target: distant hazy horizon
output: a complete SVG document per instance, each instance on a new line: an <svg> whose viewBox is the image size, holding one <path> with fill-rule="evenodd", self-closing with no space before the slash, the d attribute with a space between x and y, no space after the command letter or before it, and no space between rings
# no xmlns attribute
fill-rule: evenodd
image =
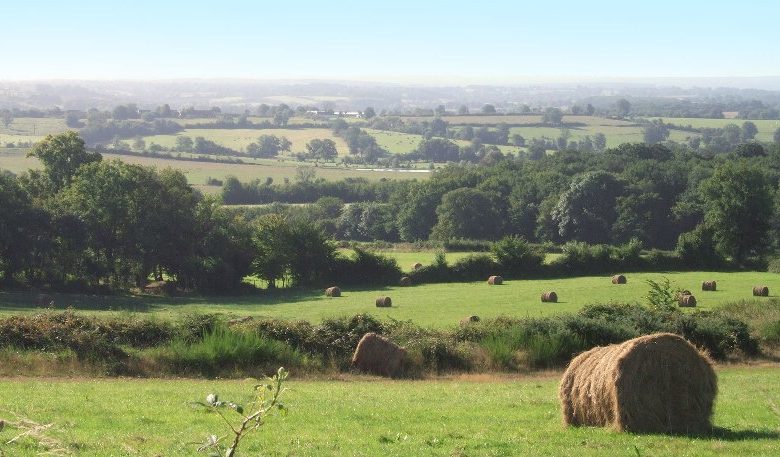
<svg viewBox="0 0 780 457"><path fill-rule="evenodd" d="M780 3L748 0L724 9L700 3L663 0L638 4L613 0L597 2L485 2L463 5L437 0L424 2L405 0L374 4L361 1L321 2L274 2L224 1L215 5L178 1L101 2L90 0L79 2L32 1L4 4L4 40L0 41L0 53L3 57L0 81L41 80L154 80L202 79L357 81L412 84L505 84L573 82L716 79L725 81L744 78L772 79L780 77L780 64L775 47L780 40L780 28L776 27Z"/></svg>

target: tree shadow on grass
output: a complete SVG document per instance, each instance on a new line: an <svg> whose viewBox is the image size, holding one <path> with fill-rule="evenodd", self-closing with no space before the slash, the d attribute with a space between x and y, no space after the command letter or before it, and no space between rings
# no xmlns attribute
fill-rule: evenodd
<svg viewBox="0 0 780 457"><path fill-rule="evenodd" d="M331 299L324 296L324 289L277 289L273 290L260 290L240 295L202 296L173 296L133 295L98 295L55 293L46 294L54 300L54 306L40 302L38 293L26 291L22 292L0 292L0 312L40 312L50 310L62 311L69 309L84 311L110 311L143 312L170 310L186 306L206 306L210 305L234 307L235 311L240 312L245 307L251 307L258 310L266 306ZM372 287L345 287L341 296L348 297L350 293L369 292L385 293L393 288L380 286Z"/></svg>

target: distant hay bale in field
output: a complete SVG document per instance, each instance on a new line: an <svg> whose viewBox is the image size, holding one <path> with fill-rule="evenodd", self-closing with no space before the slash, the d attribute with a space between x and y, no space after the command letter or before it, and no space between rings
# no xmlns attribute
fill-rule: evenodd
<svg viewBox="0 0 780 457"><path fill-rule="evenodd" d="M376 299L376 307L391 307L392 305L392 301L390 297L386 296L381 296Z"/></svg>
<svg viewBox="0 0 780 457"><path fill-rule="evenodd" d="M51 307L55 306L55 300L53 296L48 294L38 294L36 298L36 302L38 306L43 307Z"/></svg>
<svg viewBox="0 0 780 457"><path fill-rule="evenodd" d="M573 426L608 426L620 431L644 433L661 433L690 434L705 433L711 430L710 420L717 391L717 379L709 358L680 336L667 333L661 333L639 337L619 344L594 348L575 357L570 363L561 380L559 391L564 423Z"/></svg>
<svg viewBox="0 0 780 457"><path fill-rule="evenodd" d="M495 275L489 277L487 283L490 285L502 285L503 283L503 279L501 276Z"/></svg>
<svg viewBox="0 0 780 457"><path fill-rule="evenodd" d="M549 291L541 294L541 301L546 303L547 302L555 303L558 301L558 297L555 291Z"/></svg>
<svg viewBox="0 0 780 457"><path fill-rule="evenodd" d="M702 284L702 291L716 291L716 281L712 280L713 281L703 281Z"/></svg>
<svg viewBox="0 0 780 457"><path fill-rule="evenodd" d="M612 284L625 284L627 283L627 279L624 275L620 274L612 276L611 280Z"/></svg>
<svg viewBox="0 0 780 457"><path fill-rule="evenodd" d="M413 264L412 265L412 270L417 270L423 267L424 266L420 263L418 262Z"/></svg>
<svg viewBox="0 0 780 457"><path fill-rule="evenodd" d="M753 296L769 297L769 290L768 286L763 285L765 286L757 286L753 287Z"/></svg>
<svg viewBox="0 0 780 457"><path fill-rule="evenodd" d="M400 286L404 287L408 287L412 285L412 281L410 277L407 276L403 276L400 280Z"/></svg>
<svg viewBox="0 0 780 457"><path fill-rule="evenodd" d="M402 365L406 356L406 350L387 339L374 333L366 333L359 342L352 357L352 366L362 371L382 376L395 377L401 374Z"/></svg>
<svg viewBox="0 0 780 457"><path fill-rule="evenodd" d="M474 315L470 315L460 320L460 324L463 325L468 325L472 323L479 322L480 320L479 316Z"/></svg>
<svg viewBox="0 0 780 457"><path fill-rule="evenodd" d="M682 299L682 297L692 295L691 291L687 290L680 290L677 295L677 297L678 301Z"/></svg>
<svg viewBox="0 0 780 457"><path fill-rule="evenodd" d="M685 295L681 294L678 299L679 306L682 307L695 307L697 303L697 302L694 296L690 294Z"/></svg>
<svg viewBox="0 0 780 457"><path fill-rule="evenodd" d="M341 292L340 288L336 286L333 286L326 289L325 288L325 293L327 297L339 297L341 296Z"/></svg>

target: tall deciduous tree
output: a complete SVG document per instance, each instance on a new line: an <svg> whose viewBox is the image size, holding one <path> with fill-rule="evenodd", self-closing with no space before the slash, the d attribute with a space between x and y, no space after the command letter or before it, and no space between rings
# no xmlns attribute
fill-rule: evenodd
<svg viewBox="0 0 780 457"><path fill-rule="evenodd" d="M552 221L556 224L561 237L591 243L605 243L609 241L610 231L617 217L616 204L616 199L623 194L624 186L613 174L602 171L584 173L574 180L570 186L560 197L551 214Z"/></svg>
<svg viewBox="0 0 780 457"><path fill-rule="evenodd" d="M711 178L702 183L701 189L705 199L705 222L712 232L718 250L722 255L733 258L736 262L742 262L751 256L762 254L768 246L768 235L773 212L772 189L767 175L757 165L751 165L744 161L724 163L717 168Z"/></svg>
<svg viewBox="0 0 780 457"><path fill-rule="evenodd" d="M38 158L43 164L45 173L53 185L55 190L59 190L70 184L80 166L99 161L103 158L98 152L87 152L84 142L75 131L69 131L55 135L49 135L40 142L36 144L27 155Z"/></svg>

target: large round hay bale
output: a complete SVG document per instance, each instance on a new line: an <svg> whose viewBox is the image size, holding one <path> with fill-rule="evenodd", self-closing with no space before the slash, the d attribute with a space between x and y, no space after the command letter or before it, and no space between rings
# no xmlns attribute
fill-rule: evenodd
<svg viewBox="0 0 780 457"><path fill-rule="evenodd" d="M702 284L702 291L716 291L716 281L712 280L713 281L703 281Z"/></svg>
<svg viewBox="0 0 780 457"><path fill-rule="evenodd" d="M479 316L474 315L470 315L460 320L460 324L463 325L468 325L472 323L479 322L480 320Z"/></svg>
<svg viewBox="0 0 780 457"><path fill-rule="evenodd" d="M575 357L570 363L561 380L559 393L565 425L610 426L622 432L693 434L711 431L710 420L717 391L717 379L710 360L682 337L667 332L635 338L620 344L594 348Z"/></svg>
<svg viewBox="0 0 780 457"><path fill-rule="evenodd" d="M390 297L385 296L381 296L376 299L376 307L391 307L392 305L392 301Z"/></svg>
<svg viewBox="0 0 780 457"><path fill-rule="evenodd" d="M490 285L502 285L503 283L503 279L501 276L495 275L489 277L487 283Z"/></svg>
<svg viewBox="0 0 780 457"><path fill-rule="evenodd" d="M679 306L682 307L695 307L697 302L694 296L690 294L686 294L688 295L680 295L678 299Z"/></svg>
<svg viewBox="0 0 780 457"><path fill-rule="evenodd" d="M762 285L764 286L754 286L753 289L753 295L755 296L768 297L769 295L769 290L768 286Z"/></svg>
<svg viewBox="0 0 780 457"><path fill-rule="evenodd" d="M403 287L408 287L412 285L412 281L410 277L406 276L403 276L400 280L399 284Z"/></svg>
<svg viewBox="0 0 780 457"><path fill-rule="evenodd" d="M627 283L627 279L624 275L620 274L612 276L611 280L612 284L625 284Z"/></svg>
<svg viewBox="0 0 780 457"><path fill-rule="evenodd" d="M545 302L557 303L558 299L557 293L553 291L549 291L541 294L541 301L547 303Z"/></svg>
<svg viewBox="0 0 780 457"><path fill-rule="evenodd" d="M336 286L328 287L325 291L326 296L329 297L339 297L341 296L341 292L340 288Z"/></svg>
<svg viewBox="0 0 780 457"><path fill-rule="evenodd" d="M356 348L351 361L353 367L362 371L382 376L395 377L401 374L402 365L406 355L406 350L387 339L374 333L366 333L359 342Z"/></svg>
<svg viewBox="0 0 780 457"><path fill-rule="evenodd" d="M413 270L417 270L423 267L424 266L420 263L418 262L411 265L412 269Z"/></svg>

